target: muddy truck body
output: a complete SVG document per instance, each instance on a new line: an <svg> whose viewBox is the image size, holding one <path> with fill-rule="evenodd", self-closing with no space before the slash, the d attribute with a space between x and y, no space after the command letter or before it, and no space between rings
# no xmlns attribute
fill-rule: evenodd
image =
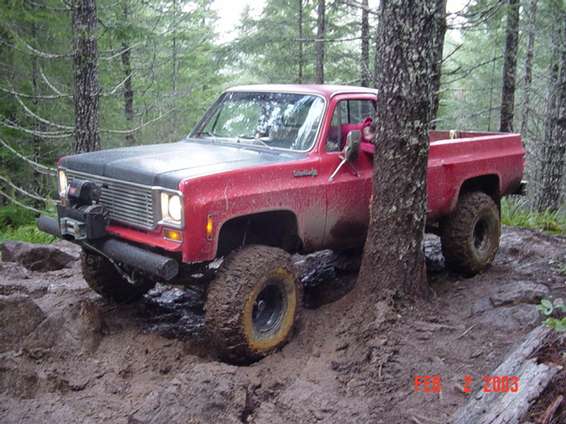
<svg viewBox="0 0 566 424"><path fill-rule="evenodd" d="M363 136L375 113L376 90L358 87L307 85L267 85L231 88L220 96L186 139L176 143L148 145L100 151L64 157L58 162L59 200L57 218L39 217L38 228L83 246L81 262L84 278L93 290L115 302L129 302L141 297L157 283L187 283L195 273L206 274L219 258L225 259L208 280L205 314L207 328L221 355L232 362L252 361L276 349L288 339L301 304L302 292L289 257L292 252L309 252L328 248L337 250L362 249L367 230L372 182L374 145ZM500 231L500 198L523 191L524 148L519 134L454 131L431 131L427 178L427 229L440 235L447 265L470 276L488 267L498 250Z"/></svg>

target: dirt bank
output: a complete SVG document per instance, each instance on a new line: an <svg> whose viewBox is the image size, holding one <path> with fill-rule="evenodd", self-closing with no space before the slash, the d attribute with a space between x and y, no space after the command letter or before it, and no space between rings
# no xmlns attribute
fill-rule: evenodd
<svg viewBox="0 0 566 424"><path fill-rule="evenodd" d="M504 229L501 249L491 270L468 280L444 271L437 238L427 240L428 265L434 296L432 302L415 305L385 318L387 331L377 331L374 338L362 347L343 344L340 332L349 326L342 320L352 301L347 294L355 279L355 273L324 267L328 255L295 258L308 284L306 300L311 309L305 310L293 340L280 351L249 367L237 367L220 363L209 353L202 323L202 294L195 290L160 287L143 301L126 307L108 304L87 289L75 262L60 270L39 273L10 262L0 262L0 359L0 421L4 423L69 422L192 423L314 423L361 422L384 423L442 423L467 399L462 390L465 375L473 376L475 392L480 389L482 376L494 369L509 349L540 321L535 305L542 296L566 296L566 279L558 270L566 264L566 239L518 229ZM441 375L442 394L415 393L414 375Z"/></svg>

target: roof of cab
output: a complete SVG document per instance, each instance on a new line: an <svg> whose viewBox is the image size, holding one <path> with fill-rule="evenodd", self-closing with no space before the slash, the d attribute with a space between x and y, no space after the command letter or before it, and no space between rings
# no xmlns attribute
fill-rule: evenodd
<svg viewBox="0 0 566 424"><path fill-rule="evenodd" d="M263 84L259 85L247 85L232 87L225 91L231 92L235 91L242 92L285 92L294 93L317 94L329 98L339 94L360 93L377 95L377 90L371 88L354 86L338 85L302 84Z"/></svg>

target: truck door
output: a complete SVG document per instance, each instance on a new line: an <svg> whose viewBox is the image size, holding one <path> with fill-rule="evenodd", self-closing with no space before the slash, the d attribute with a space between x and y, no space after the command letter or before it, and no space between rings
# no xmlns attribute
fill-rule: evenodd
<svg viewBox="0 0 566 424"><path fill-rule="evenodd" d="M334 107L331 124L326 133L326 140L321 151L321 170L326 179L326 197L327 209L325 226L324 245L329 248L341 248L362 246L365 240L369 218L369 200L371 193L373 157L361 151L356 161L351 165L347 164L340 169L332 179L330 178L342 160L342 151L349 131L362 128L362 123L366 118L375 116L375 96L368 94L340 96L335 97L330 107Z"/></svg>

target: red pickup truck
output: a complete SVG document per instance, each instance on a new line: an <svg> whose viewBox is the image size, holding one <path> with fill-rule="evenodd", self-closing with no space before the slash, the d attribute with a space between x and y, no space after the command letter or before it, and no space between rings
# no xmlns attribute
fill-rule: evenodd
<svg viewBox="0 0 566 424"><path fill-rule="evenodd" d="M141 297L158 282L176 283L220 257L225 259L208 287L205 316L208 329L223 356L234 361L259 359L278 347L288 339L301 303L301 293L290 259L290 252L309 252L324 248L345 249L362 247L365 239L372 182L373 145L360 134L375 113L376 91L368 88L324 85L264 85L231 88L221 95L186 139L179 142L114 149L64 157L58 162L59 201L57 218L39 217L40 229L83 245L82 268L86 282L99 294L120 303ZM466 274L475 274L489 265L497 252L500 232L499 202L502 196L522 191L524 151L519 134L432 131L428 167L428 206L427 229L440 235L447 265Z"/></svg>

